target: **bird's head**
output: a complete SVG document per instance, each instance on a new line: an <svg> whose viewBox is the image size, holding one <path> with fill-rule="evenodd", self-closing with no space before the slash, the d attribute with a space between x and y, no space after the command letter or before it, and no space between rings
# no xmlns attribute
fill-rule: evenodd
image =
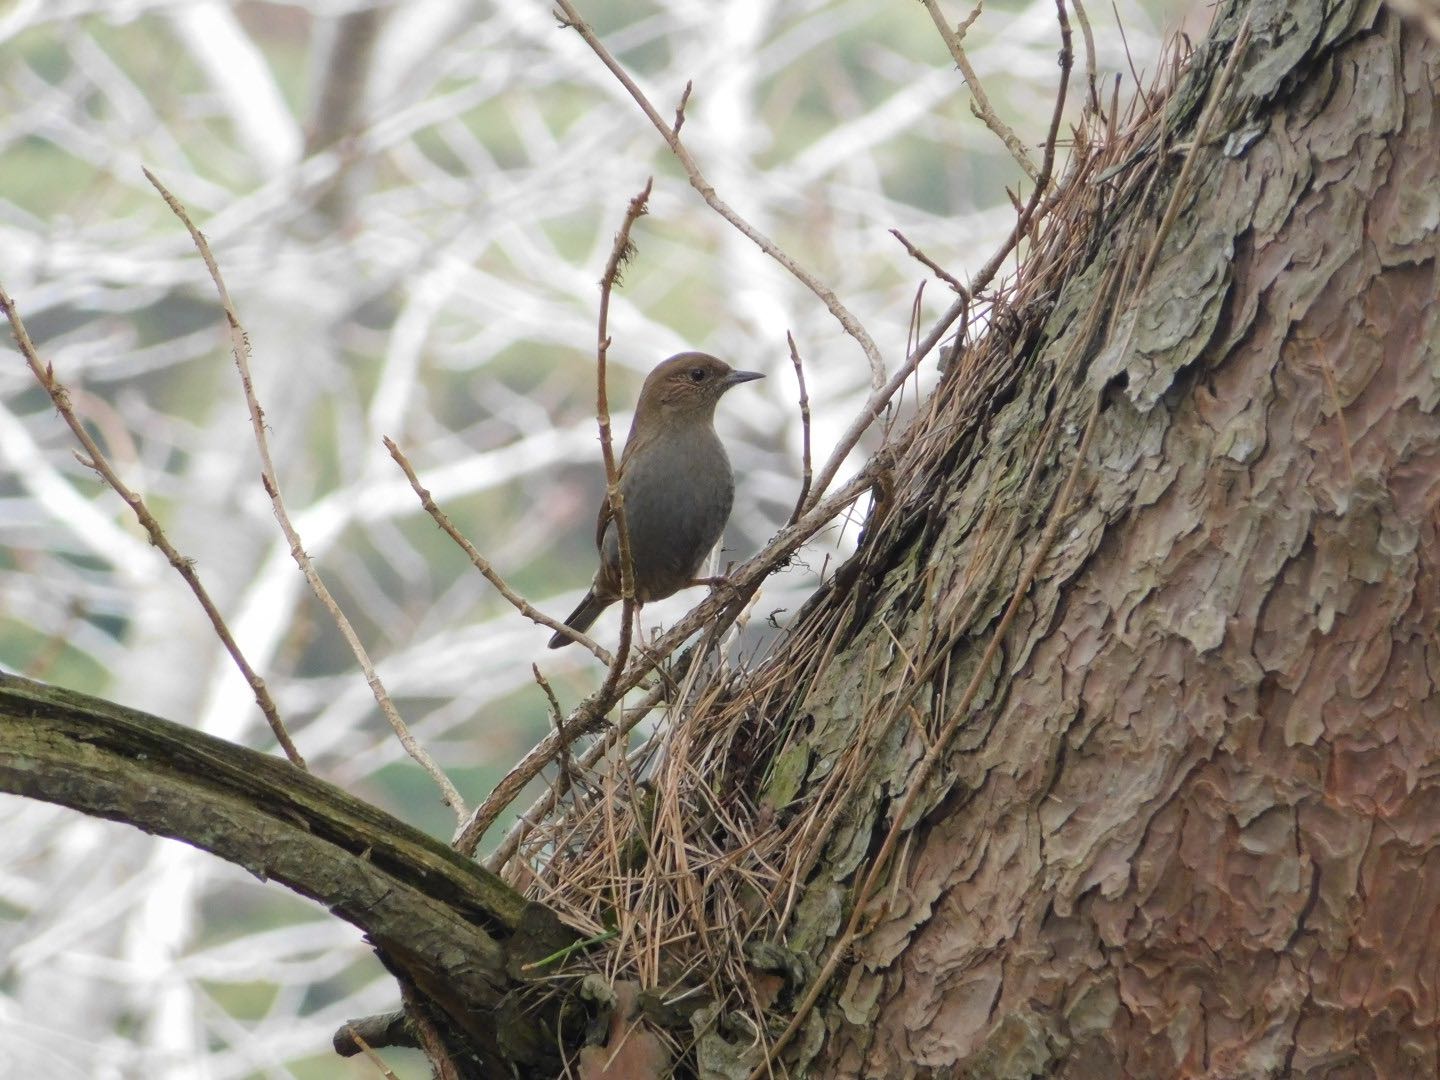
<svg viewBox="0 0 1440 1080"><path fill-rule="evenodd" d="M688 352L675 355L660 363L647 377L642 388L637 413L676 418L692 416L711 418L716 404L726 391L739 384L764 377L761 373L734 369L716 357L701 352Z"/></svg>

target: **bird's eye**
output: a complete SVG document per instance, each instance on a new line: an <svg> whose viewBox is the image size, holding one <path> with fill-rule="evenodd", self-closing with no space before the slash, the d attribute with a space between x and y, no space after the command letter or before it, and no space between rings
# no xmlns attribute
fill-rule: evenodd
<svg viewBox="0 0 1440 1080"><path fill-rule="evenodd" d="M699 383L704 381L707 373L704 368L697 367L690 370L689 377L693 383Z"/></svg>

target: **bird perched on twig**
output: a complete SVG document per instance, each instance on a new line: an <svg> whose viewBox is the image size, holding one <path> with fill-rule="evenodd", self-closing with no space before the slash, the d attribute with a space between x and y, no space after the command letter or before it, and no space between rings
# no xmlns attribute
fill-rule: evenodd
<svg viewBox="0 0 1440 1080"><path fill-rule="evenodd" d="M764 377L761 373L736 370L708 353L688 352L673 356L659 364L645 380L619 465L619 484L631 554L635 599L639 604L660 600L694 583L704 561L719 540L732 508L734 483L730 462L712 424L718 400L733 386ZM619 540L608 495L600 507L596 532L601 564L584 599L566 620L566 625L584 632L606 607L622 599ZM572 639L558 631L549 641L550 649L568 645Z"/></svg>

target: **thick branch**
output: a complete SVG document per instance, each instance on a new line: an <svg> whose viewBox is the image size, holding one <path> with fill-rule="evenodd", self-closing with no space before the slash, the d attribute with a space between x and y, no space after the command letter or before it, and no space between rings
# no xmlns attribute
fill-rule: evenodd
<svg viewBox="0 0 1440 1080"><path fill-rule="evenodd" d="M536 1001L524 999L531 1012L520 1015L518 966L547 955L574 939L551 915L445 845L288 763L139 712L16 677L0 676L0 791L42 799L191 844L317 901L367 934L389 967L409 980L464 1032L471 1047L503 1045L523 1058L516 1046L529 1042L538 1056L554 1040L554 1016Z"/></svg>

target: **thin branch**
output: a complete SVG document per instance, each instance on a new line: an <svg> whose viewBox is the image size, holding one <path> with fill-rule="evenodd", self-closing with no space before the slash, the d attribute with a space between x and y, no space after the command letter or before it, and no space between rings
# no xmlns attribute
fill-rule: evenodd
<svg viewBox="0 0 1440 1080"><path fill-rule="evenodd" d="M891 228L890 232L904 247L909 255L927 267L935 276L946 284L955 292L962 297L966 297L968 293L963 284L952 275L941 267L921 250L909 241L898 228Z"/></svg>
<svg viewBox="0 0 1440 1080"><path fill-rule="evenodd" d="M602 688L602 695L612 689L619 678L629 654L636 604L633 557L618 468L613 448L607 386L607 358L609 345L608 318L611 295L623 267L635 251L629 236L634 224L646 211L654 180L648 177L644 188L630 200L600 281L600 298L597 325L597 420L606 476L608 506L617 534L622 607L622 619L617 649Z"/></svg>
<svg viewBox="0 0 1440 1080"><path fill-rule="evenodd" d="M471 852L489 828L525 785L578 737L593 729L610 709L637 680L618 690L630 652L636 606L632 554L619 473L614 453L607 393L608 316L611 296L621 270L635 250L629 237L634 224L646 211L654 180L648 178L643 189L630 200L599 283L601 291L597 327L597 421L606 474L608 503L617 534L621 584L622 616L619 639L614 657L605 660L609 668L601 688L588 701L597 705L585 713L577 710L568 726L557 717L555 730L509 771L456 833L455 844L463 852ZM566 626L562 630L576 640L588 640Z"/></svg>
<svg viewBox="0 0 1440 1080"><path fill-rule="evenodd" d="M1057 58L1061 73L1050 124L1044 145L1044 151L1040 173L1035 179L1035 188L1027 208L1029 218L1033 218L1035 208L1051 183L1058 146L1058 141L1073 63L1072 35L1064 0L1056 0L1057 22L1061 39L1061 48Z"/></svg>
<svg viewBox="0 0 1440 1080"><path fill-rule="evenodd" d="M245 658L222 616L200 579L193 560L182 555L172 544L140 495L125 485L72 408L68 389L56 378L52 365L42 363L13 301L0 286L0 306L10 323L16 342L30 369L76 438L85 449L85 456L79 458L82 464L91 469L130 507L152 543L182 577L205 612L222 644L248 684L274 736L291 763L304 770L307 766L286 729L264 681ZM238 323L232 323L232 334L238 329Z"/></svg>
<svg viewBox="0 0 1440 1080"><path fill-rule="evenodd" d="M1119 34L1126 57L1129 70L1137 92L1145 102L1147 110L1154 107L1154 103L1146 92L1139 72L1136 68L1125 31L1124 20L1116 3L1112 0L1112 10L1114 14L1116 28Z"/></svg>
<svg viewBox="0 0 1440 1080"><path fill-rule="evenodd" d="M404 453L392 439L384 437L382 441L407 478L425 510L435 522L465 553L475 567L502 596L525 617L554 631L563 631L590 650L602 663L609 665L612 661L610 653L586 635L568 627L537 609L513 589L436 504L430 491L422 485L412 465Z"/></svg>
<svg viewBox="0 0 1440 1080"><path fill-rule="evenodd" d="M811 419L803 366L792 332L787 331L786 336L790 356L796 375L799 393L799 408L802 425L802 480L801 487L794 509L786 524L793 524L799 520L810 492L812 479L811 440Z"/></svg>
<svg viewBox="0 0 1440 1080"><path fill-rule="evenodd" d="M1098 86L1095 42L1091 25L1081 0L1070 0L1075 10L1076 20L1080 26L1085 45L1086 59L1086 73L1088 96L1088 108L1093 112L1099 114L1101 109Z"/></svg>
<svg viewBox="0 0 1440 1080"><path fill-rule="evenodd" d="M344 1030L351 1040L387 1080L398 1080L395 1074L389 1069L384 1060L356 1029L353 1023L348 1023L344 1026Z"/></svg>
<svg viewBox="0 0 1440 1080"><path fill-rule="evenodd" d="M718 196L679 137L678 126L668 125L635 81L604 45L570 0L556 0L562 18L561 25L574 29L623 86L664 139L685 173L691 185L708 205L764 252L777 262L821 300L847 333L860 345L870 365L872 387L878 388L885 383L885 365L878 348L861 323L817 277L798 263L777 244L754 227ZM688 88L682 99L682 109L689 96ZM683 118L683 112L677 112L677 118Z"/></svg>
<svg viewBox="0 0 1440 1080"><path fill-rule="evenodd" d="M396 709L356 631L327 588L304 549L302 540L290 519L282 498L270 454L263 411L256 396L249 366L249 343L208 243L180 203L147 168L144 174L188 230L214 283L230 329L232 355L238 370L261 465L262 484L271 502L273 512L290 546L290 550L316 597L326 609L352 651L380 708L405 750L431 777L440 789L444 801L462 822L467 814L466 806L457 789L426 751L416 741Z"/></svg>
<svg viewBox="0 0 1440 1080"><path fill-rule="evenodd" d="M966 310L968 305L963 297L955 301L940 318L903 364L880 389L873 391L860 412L843 434L815 479L810 494L812 504L817 503L865 432L882 413L890 400L913 374L950 327Z"/></svg>
<svg viewBox="0 0 1440 1080"><path fill-rule="evenodd" d="M555 692L540 670L538 664L532 663L532 675L547 699L548 713L558 735L563 735L564 715ZM564 776L567 784L573 784L572 765L569 752L569 743L561 737L557 758L560 775Z"/></svg>
<svg viewBox="0 0 1440 1080"><path fill-rule="evenodd" d="M952 28L939 8L937 0L921 0L947 47L973 97L972 110L1005 145L1013 157L1030 179L1035 180L1040 175L1015 132L996 114L980 81L963 48L963 36L979 15L982 7L978 3L971 15L957 28Z"/></svg>

